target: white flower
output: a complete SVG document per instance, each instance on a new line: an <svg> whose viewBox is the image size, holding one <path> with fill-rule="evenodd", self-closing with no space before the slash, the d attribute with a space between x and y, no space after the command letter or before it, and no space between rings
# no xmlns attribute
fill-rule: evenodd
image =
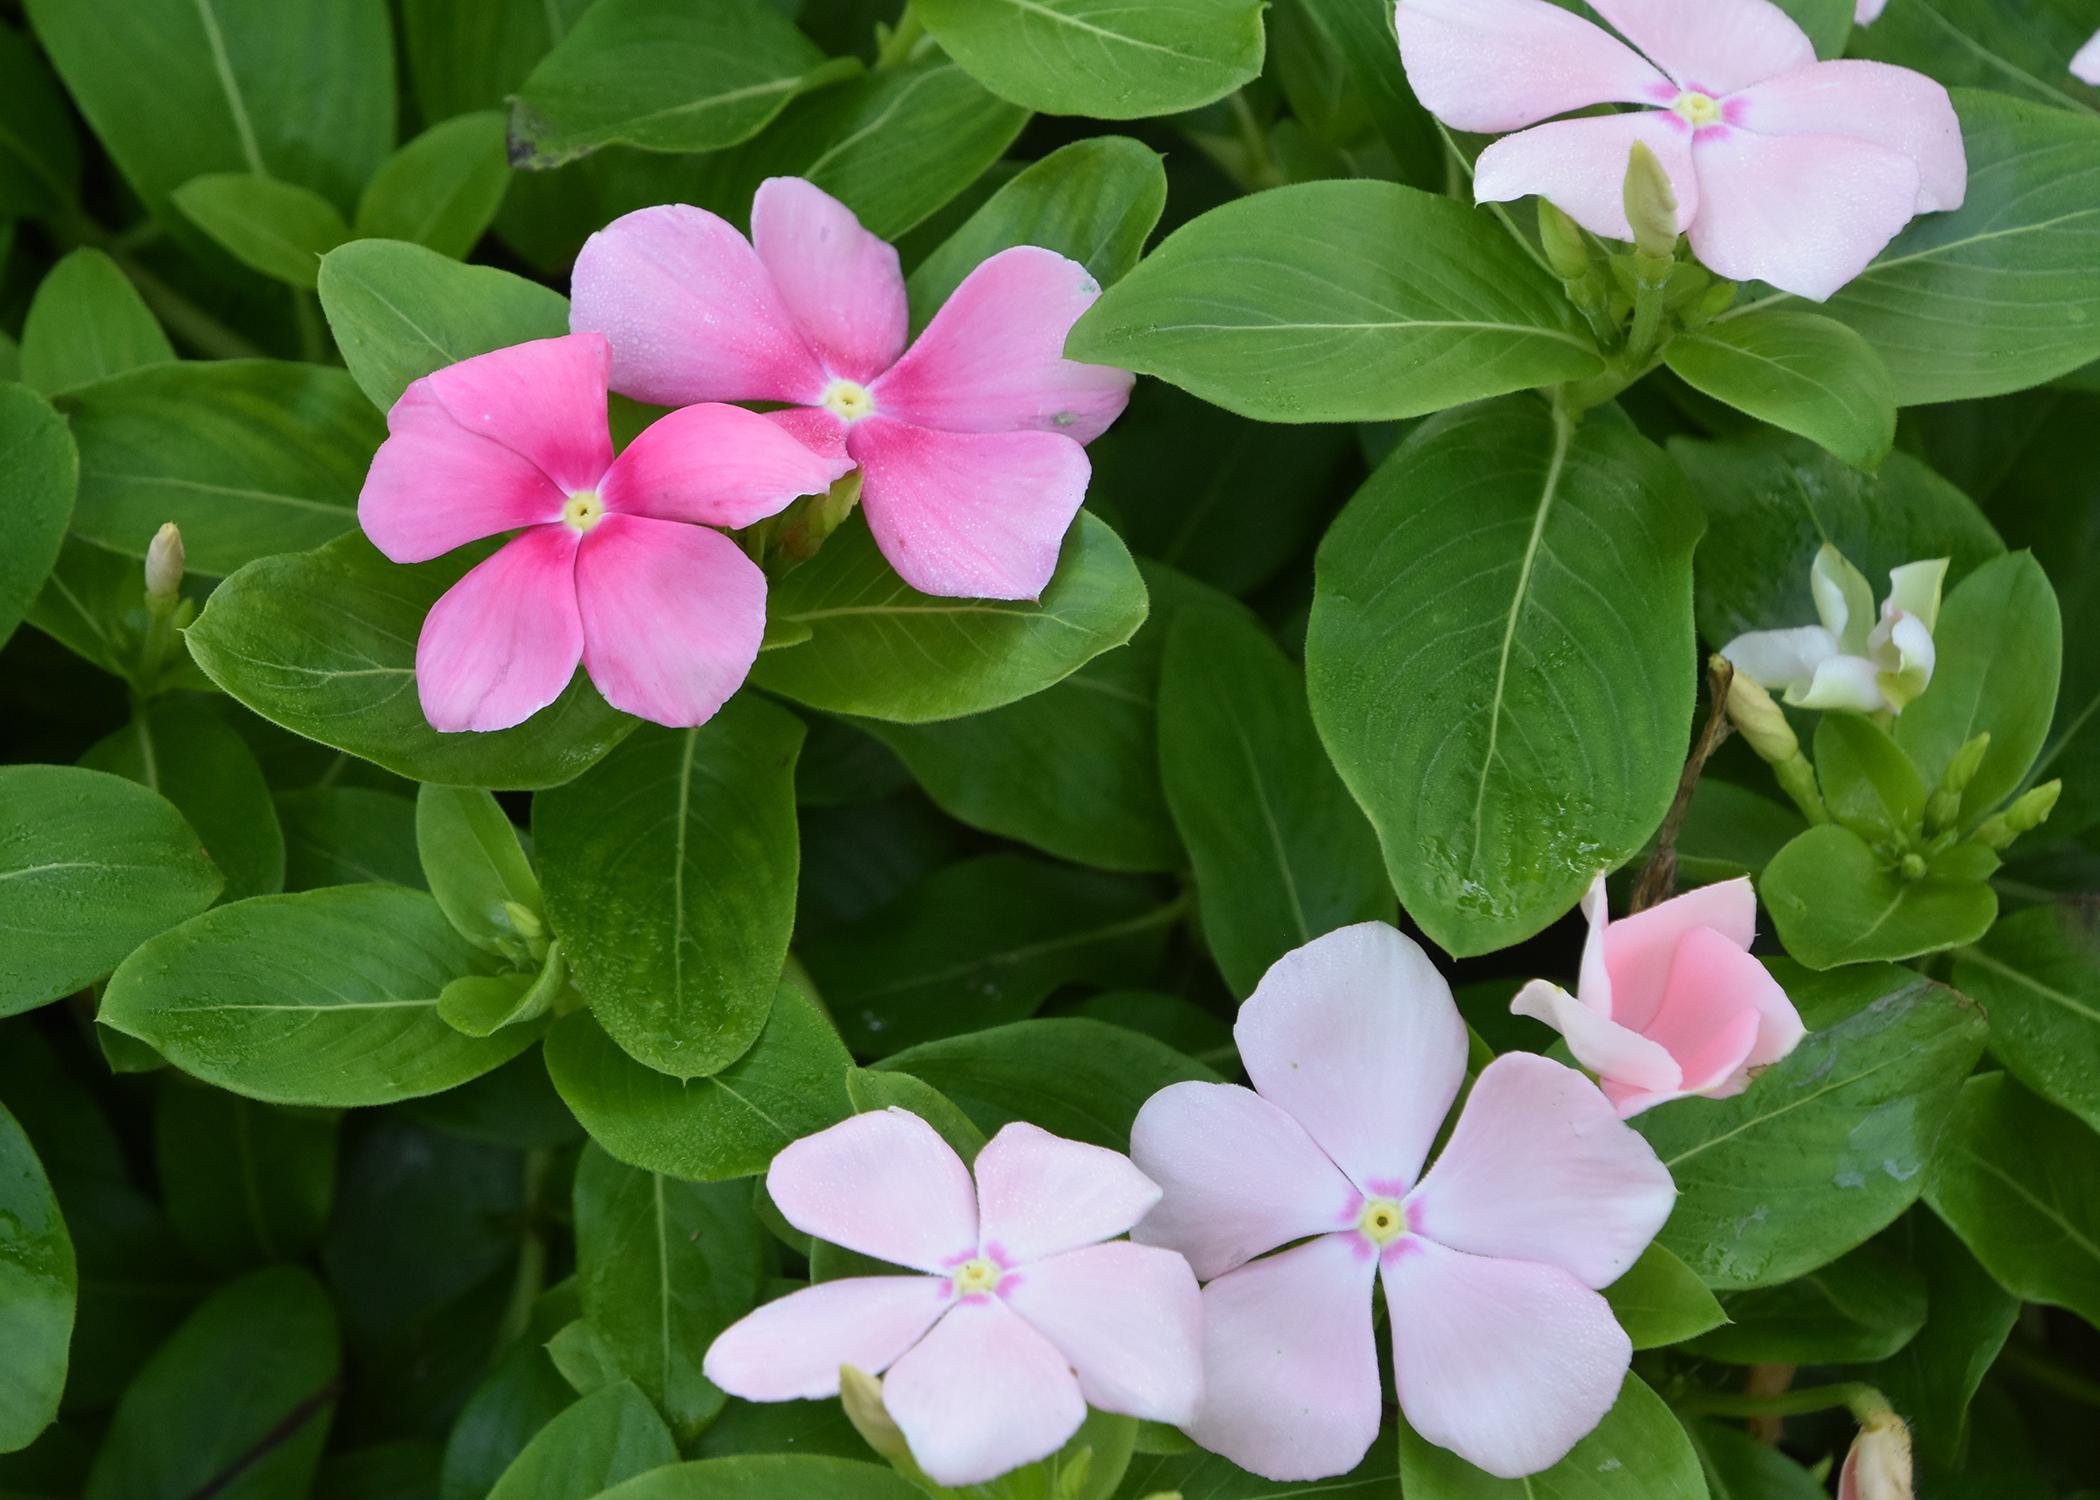
<svg viewBox="0 0 2100 1500"><path fill-rule="evenodd" d="M1929 685L1936 661L1933 636L1948 559L1913 562L1891 570L1890 589L1876 622L1871 585L1831 544L1821 547L1810 574L1820 625L1746 633L1721 650L1736 670L1766 689L1783 691L1787 703L1806 708L1899 713Z"/></svg>

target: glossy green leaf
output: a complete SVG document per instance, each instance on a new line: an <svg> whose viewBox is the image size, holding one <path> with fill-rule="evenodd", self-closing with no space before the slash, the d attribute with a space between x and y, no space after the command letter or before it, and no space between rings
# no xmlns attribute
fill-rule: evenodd
<svg viewBox="0 0 2100 1500"><path fill-rule="evenodd" d="M1698 1458L1669 1407L1637 1377L1629 1375L1611 1412L1558 1463L1540 1473L1516 1480L1495 1479L1448 1451L1428 1443L1403 1422L1400 1435L1400 1479L1408 1500L1620 1500L1635 1493L1643 1500L1703 1500L1708 1492Z"/></svg>
<svg viewBox="0 0 2100 1500"><path fill-rule="evenodd" d="M1864 1377L1885 1392L1912 1423L1915 1444L1937 1463L1956 1466L1966 1445L1969 1405L2006 1342L2020 1313L2020 1301L1991 1278L1959 1238L1932 1214L1920 1208L1908 1215L1889 1237L1903 1248L1908 1263L1923 1273L1927 1286L1927 1316L1923 1329L1895 1356Z"/></svg>
<svg viewBox="0 0 2100 1500"><path fill-rule="evenodd" d="M1301 0L1297 8L1305 22L1323 38L1325 49L1337 61L1347 80L1362 97L1378 133L1400 169L1401 178L1412 185L1437 190L1443 186L1448 151L1436 122L1417 101L1402 72L1391 65L1397 46L1393 14L1387 7L1358 5L1352 0ZM1325 82L1332 72L1323 68L1318 76Z"/></svg>
<svg viewBox="0 0 2100 1500"><path fill-rule="evenodd" d="M1903 840L1918 833L1928 792L1915 766L1886 730L1873 720L1857 714L1825 713L1816 727L1813 752L1819 788L1833 820L1870 841Z"/></svg>
<svg viewBox="0 0 2100 1500"><path fill-rule="evenodd" d="M917 1115L934 1129L965 1163L972 1162L987 1143L987 1135L955 1103L927 1082L907 1073L851 1067L846 1074L846 1091L855 1113L867 1113L895 1108Z"/></svg>
<svg viewBox="0 0 2100 1500"><path fill-rule="evenodd" d="M1713 1422L1693 1422L1686 1429L1705 1471L1709 1494L1723 1500L1823 1500L1827 1493L1823 1485L1784 1453L1742 1429Z"/></svg>
<svg viewBox="0 0 2100 1500"><path fill-rule="evenodd" d="M338 1121L320 1113L271 1109L222 1090L202 1087L176 1075L165 1074L158 1080L154 1112L154 1157L169 1217L184 1245L203 1264L224 1271L299 1259L318 1244L334 1197Z"/></svg>
<svg viewBox="0 0 2100 1500"><path fill-rule="evenodd" d="M43 56L22 32L11 25L0 27L0 222L56 209L72 201L77 191L80 167L79 147L66 101Z"/></svg>
<svg viewBox="0 0 2100 1500"><path fill-rule="evenodd" d="M43 276L22 327L21 380L47 395L70 390L148 365L172 362L177 357L160 325L126 274L102 250L84 248L71 252Z"/></svg>
<svg viewBox="0 0 2100 1500"><path fill-rule="evenodd" d="M1869 1244L1795 1280L1775 1286L1727 1295L1723 1302L1729 1323L1699 1338L1692 1347L1699 1356L1740 1365L1777 1364L1818 1365L1865 1363L1890 1357L1910 1342L1925 1322L1928 1303L1924 1278L1895 1256Z"/></svg>
<svg viewBox="0 0 2100 1500"><path fill-rule="evenodd" d="M440 993L437 1007L440 1018L453 1028L471 1037L487 1037L504 1028L530 1022L546 1015L562 992L566 981L566 967L559 942L551 945L543 965L538 971L512 971L491 975L466 975L448 982Z"/></svg>
<svg viewBox="0 0 2100 1500"><path fill-rule="evenodd" d="M176 207L219 245L252 270L291 286L310 289L315 285L320 257L350 237L349 227L339 209L326 198L306 188L258 173L206 173L184 183L172 194Z"/></svg>
<svg viewBox="0 0 2100 1500"><path fill-rule="evenodd" d="M11 1453L28 1445L56 1416L67 1374L69 1345L75 1321L77 1274L73 1241L38 1155L15 1117L0 1105L0 1342L9 1352L0 1366L0 1453Z"/></svg>
<svg viewBox="0 0 2100 1500"><path fill-rule="evenodd" d="M548 1356L546 1343L580 1308L573 1276L542 1292L532 1303L522 1334L498 1355L455 1419L446 1440L440 1476L439 1500L486 1500L489 1490L538 1432L574 1403L574 1393Z"/></svg>
<svg viewBox="0 0 2100 1500"><path fill-rule="evenodd" d="M405 797L361 787L327 786L282 793L276 798L277 814L284 833L286 852L285 890L300 891L335 885L382 883L425 889L416 848L414 803Z"/></svg>
<svg viewBox="0 0 2100 1500"><path fill-rule="evenodd" d="M1994 89L2037 103L2100 111L2100 90L2073 76L2067 62L2092 35L2094 17L2076 0L2043 0L2010 8L1991 0L1905 0L1890 7L1876 24L1855 31L1854 55L1913 68L1950 85Z"/></svg>
<svg viewBox="0 0 2100 1500"><path fill-rule="evenodd" d="M68 536L60 547L58 558L24 620L113 677L134 683L142 692L213 689L211 682L185 654L173 653L148 679L141 658L148 618L144 605L141 561ZM196 602L208 589L208 581L188 574L183 587L184 596Z"/></svg>
<svg viewBox="0 0 2100 1500"><path fill-rule="evenodd" d="M462 258L473 248L494 219L510 180L503 117L491 110L440 121L402 146L378 169L360 196L354 223L355 236L422 245L449 257Z"/></svg>
<svg viewBox="0 0 2100 1500"><path fill-rule="evenodd" d="M1950 878L1930 873L1914 881L1891 869L1888 859L1850 828L1824 824L1801 833L1772 858L1758 881L1758 891L1789 955L1813 969L1826 970L1841 965L1912 958L1973 942L1988 930L1997 913L1997 897L1989 885L1973 878Z"/></svg>
<svg viewBox="0 0 2100 1500"><path fill-rule="evenodd" d="M489 1492L487 1500L588 1500L618 1482L677 1462L680 1454L667 1426L635 1384L623 1380L584 1398L552 1421L532 1440Z"/></svg>
<svg viewBox="0 0 2100 1500"><path fill-rule="evenodd" d="M536 916L542 909L541 891L513 824L491 793L478 789L425 784L417 790L416 838L423 879L456 931L476 946L521 964L529 957L529 943L508 908L517 907Z"/></svg>
<svg viewBox="0 0 2100 1500"><path fill-rule="evenodd" d="M599 1500L790 1500L921 1500L923 1492L891 1468L873 1463L813 1455L755 1454L701 1460L662 1469L636 1478L603 1493Z"/></svg>
<svg viewBox="0 0 2100 1500"><path fill-rule="evenodd" d="M1847 325L1809 313L1774 307L1738 319L1710 324L1672 340L1665 353L1669 368L1697 390L1773 425L1808 437L1858 469L1872 469L1889 453L1896 427L1895 387L1887 367L1866 339Z"/></svg>
<svg viewBox="0 0 2100 1500"><path fill-rule="evenodd" d="M2073 898L2019 912L1997 923L1979 943L1956 954L1953 982L1983 1005L1991 1020L1990 1053L2029 1089L2100 1130L2100 907L2090 898Z"/></svg>
<svg viewBox="0 0 2100 1500"><path fill-rule="evenodd" d="M64 419L31 389L11 384L0 387L0 443L9 457L0 472L0 515L8 528L9 544L0 554L0 645L4 643L33 605L59 557L74 506L78 466L76 450Z"/></svg>
<svg viewBox="0 0 2100 1500"><path fill-rule="evenodd" d="M1603 1289L1615 1319L1638 1350L1673 1345L1707 1332L1728 1321L1721 1305L1685 1262L1658 1243L1651 1243L1620 1278Z"/></svg>

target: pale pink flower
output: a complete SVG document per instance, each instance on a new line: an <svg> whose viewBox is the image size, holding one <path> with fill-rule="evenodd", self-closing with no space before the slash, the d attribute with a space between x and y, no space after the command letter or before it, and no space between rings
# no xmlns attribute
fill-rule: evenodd
<svg viewBox="0 0 2100 1500"><path fill-rule="evenodd" d="M1871 25L1878 20L1886 7L1888 0L1856 0L1854 19L1855 24L1862 27Z"/></svg>
<svg viewBox="0 0 2100 1500"><path fill-rule="evenodd" d="M762 1306L720 1335L704 1357L705 1376L732 1395L759 1402L837 1396L841 1365L881 1374L884 1405L925 1473L945 1487L976 1484L1055 1452L1077 1431L1088 1407L1177 1425L1190 1420L1201 1394L1201 1306L1195 1280L1179 1254L1117 1240L1159 1200L1161 1190L1124 1156L1016 1122L1005 1127L976 1156L975 1174L921 1118L895 1108L856 1116L788 1146L771 1163L767 1189L788 1223L812 1236L919 1272L825 1281Z"/></svg>
<svg viewBox="0 0 2100 1500"><path fill-rule="evenodd" d="M615 389L659 405L712 400L785 402L797 409L773 417L817 449L860 465L867 521L884 555L908 584L927 594L1015 599L1038 597L1054 570L1061 542L1084 497L1091 470L1084 448L1122 413L1134 378L1128 372L1063 359L1065 335L1101 290L1082 265L1045 249L1019 246L989 257L964 280L909 350L907 293L895 249L866 231L846 207L802 178L773 178L755 194L750 240L712 212L668 204L627 214L590 238L573 269L572 328L605 333L613 343Z"/></svg>
<svg viewBox="0 0 2100 1500"><path fill-rule="evenodd" d="M849 466L812 452L754 413L723 405L690 406L657 420L615 459L607 423L609 348L598 334L576 334L514 346L460 361L411 383L388 413L389 436L374 457L357 506L360 524L377 549L397 563L418 563L509 530L519 533L464 576L431 608L417 642L416 679L424 715L439 731L493 731L521 723L562 694L580 661L609 703L638 716L676 727L703 724L740 685L755 659L764 630L766 580L735 542L708 527L738 528L779 511L798 495L821 492Z"/></svg>
<svg viewBox="0 0 2100 1500"><path fill-rule="evenodd" d="M1577 996L1542 979L1529 982L1512 1001L1511 1011L1540 1020L1561 1033L1574 1057L1593 1072L1623 1119L1682 1096L1725 1098L1743 1092L1753 1071L1785 1058L1805 1035L1801 1018L1779 984L1749 952L1755 927L1756 900L1747 877L1700 887L1613 923L1608 920L1605 878L1600 872L1581 902L1590 927L1582 959Z"/></svg>
<svg viewBox="0 0 2100 1500"><path fill-rule="evenodd" d="M2074 55L2069 68L2074 77L2089 85L2100 86L2100 32L2096 32Z"/></svg>
<svg viewBox="0 0 2100 1500"><path fill-rule="evenodd" d="M1891 1410L1872 1416L1863 1424L1841 1467L1836 1500L1914 1500L1912 1442L1908 1426Z"/></svg>
<svg viewBox="0 0 2100 1500"><path fill-rule="evenodd" d="M1770 0L1592 0L1593 8L1634 47L1548 0L1399 0L1396 21L1406 75L1425 108L1454 129L1507 135L1479 155L1473 184L1479 203L1544 196L1596 235L1631 241L1622 191L1632 145L1645 141L1670 176L1679 222L1700 262L1726 279L1763 281L1806 298L1825 300L1863 269L1915 214L1960 207L1968 173L1959 123L1945 87L1911 70L1864 60L1817 61L1807 34ZM1550 117L1610 102L1639 108L1559 121Z"/></svg>
<svg viewBox="0 0 2100 1500"><path fill-rule="evenodd" d="M1353 1469L1377 1435L1382 1407L1370 1302L1374 1277L1381 1280L1391 1319L1395 1390L1415 1431L1494 1475L1513 1478L1554 1464L1613 1406L1630 1363L1631 1345L1599 1291L1628 1269L1668 1216L1675 1192L1667 1171L1582 1074L1537 1055L1507 1054L1481 1071L1442 1156L1425 1177L1420 1169L1466 1074L1467 1032L1446 984L1419 947L1386 925L1366 922L1327 934L1277 960L1239 1012L1234 1038L1254 1088L1190 1082L1167 1087L1144 1105L1133 1127L1133 1158L1166 1192L1133 1238L1181 1251L1205 1285L1205 1402L1188 1435L1243 1467L1275 1481L1313 1480Z"/></svg>

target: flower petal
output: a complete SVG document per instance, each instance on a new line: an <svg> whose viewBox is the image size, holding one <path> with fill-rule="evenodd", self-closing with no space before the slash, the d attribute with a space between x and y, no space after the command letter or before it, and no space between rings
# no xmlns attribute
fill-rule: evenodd
<svg viewBox="0 0 2100 1500"><path fill-rule="evenodd" d="M429 610L416 649L416 684L425 719L440 732L491 731L516 726L552 702L568 687L584 647L574 580L577 535L570 528L558 524L529 527L467 573Z"/></svg>
<svg viewBox="0 0 2100 1500"><path fill-rule="evenodd" d="M980 1483L1055 1452L1076 1432L1087 1411L1078 1383L1059 1350L999 1299L989 1297L957 1306L892 1367L883 1385L884 1405L908 1441L913 1457L935 1482L949 1488Z"/></svg>
<svg viewBox="0 0 2100 1500"><path fill-rule="evenodd" d="M2100 32L2096 32L2074 55L2069 65L2069 71L2082 82L2100 87Z"/></svg>
<svg viewBox="0 0 2100 1500"><path fill-rule="evenodd" d="M1001 1283L1009 1305L1055 1346L1076 1374L1085 1400L1098 1409L1179 1425L1195 1420L1203 1388L1203 1310L1196 1280L1182 1256L1156 1247L1120 1242L1090 1246L1029 1265Z"/></svg>
<svg viewBox="0 0 2100 1500"><path fill-rule="evenodd" d="M1345 1213L1361 1196L1297 1121L1274 1104L1242 1086L1193 1082L1175 1083L1153 1095L1139 1111L1131 1130L1132 1156L1139 1168L1164 1189L1163 1201L1132 1231L1132 1238L1184 1254L1200 1279L1209 1280L1291 1240L1342 1227Z"/></svg>
<svg viewBox="0 0 2100 1500"><path fill-rule="evenodd" d="M1121 1153L1060 1137L1022 1121L1004 1126L980 1152L973 1166L978 1192L980 1243L985 1252L1009 1265L1022 1265L1096 1243L1129 1231L1161 1198L1161 1189Z"/></svg>
<svg viewBox="0 0 2100 1500"><path fill-rule="evenodd" d="M1549 200L1593 234L1629 242L1634 236L1625 211L1623 186L1633 143L1644 142L1652 148L1670 180L1677 200L1679 230L1692 223L1699 200L1698 180L1693 168L1690 127L1670 111L1650 109L1546 123L1499 140L1486 147L1476 162L1474 180L1475 202L1504 202L1535 194Z"/></svg>
<svg viewBox="0 0 2100 1500"><path fill-rule="evenodd" d="M1022 245L1002 251L980 264L964 279L905 355L871 387L877 411L905 422L949 432L1051 431L1083 443L1091 442L1123 412L1135 377L1127 371L1064 359L1062 351L1072 325L1100 295L1100 287L1082 265L1047 249Z"/></svg>
<svg viewBox="0 0 2100 1500"><path fill-rule="evenodd" d="M606 407L610 354L605 340L594 333L573 333L566 336L532 341L462 360L424 377L429 389L459 426L508 448L538 466L564 494L595 488L613 456Z"/></svg>
<svg viewBox="0 0 2100 1500"><path fill-rule="evenodd" d="M1421 1436L1499 1478L1513 1479L1549 1467L1598 1425L1615 1402L1630 1365L1631 1345L1602 1296L1557 1266L1465 1254L1417 1236L1385 1261L1384 1286L1392 1328L1396 1394L1409 1422Z"/></svg>
<svg viewBox="0 0 2100 1500"><path fill-rule="evenodd" d="M1560 1032L1576 1060L1603 1080L1615 1080L1642 1090L1676 1089L1682 1073L1665 1048L1606 1016L1549 982L1535 979L1524 986L1510 1004L1512 1013L1536 1019Z"/></svg>
<svg viewBox="0 0 2100 1500"><path fill-rule="evenodd" d="M848 451L864 470L862 504L879 549L907 584L924 593L958 598L1037 599L1054 573L1062 541L1084 499L1091 467L1084 449L1068 438L1041 432L963 433L930 430L879 416L858 421L848 432Z"/></svg>
<svg viewBox="0 0 2100 1500"><path fill-rule="evenodd" d="M803 178L775 177L762 182L754 198L751 217L753 245L801 335L829 376L867 384L893 364L905 348L910 323L904 282L896 249L865 230L848 207Z"/></svg>
<svg viewBox="0 0 2100 1500"><path fill-rule="evenodd" d="M931 1126L908 1111L892 1108L855 1116L789 1145L776 1155L768 1171L767 1189L777 1207L794 1227L817 1238L900 1265L945 1275L954 1261L974 1255L978 1242L975 1194L967 1167Z"/></svg>
<svg viewBox="0 0 2100 1500"><path fill-rule="evenodd" d="M1806 689L1789 688L1784 700L1791 705L1822 710L1838 709L1862 713L1877 713L1892 708L1880 687L1879 670L1873 661L1861 656L1837 655L1819 663Z"/></svg>
<svg viewBox="0 0 2100 1500"><path fill-rule="evenodd" d="M584 635L584 663L594 684L613 707L672 728L706 723L742 684L757 656L765 628L765 576L733 541L709 529L639 516L607 514L583 539L576 566L576 589Z"/></svg>
<svg viewBox="0 0 2100 1500"><path fill-rule="evenodd" d="M1817 61L1813 44L1797 22L1768 0L1591 0L1592 7L1616 30L1686 88L1720 96Z"/></svg>
<svg viewBox="0 0 2100 1500"><path fill-rule="evenodd" d="M1419 946L1383 922L1366 922L1335 930L1283 956L1270 968L1240 1011L1234 1034L1248 1075L1259 1093L1287 1111L1364 1192L1393 1196L1411 1186L1464 1077L1468 1037L1448 986Z"/></svg>
<svg viewBox="0 0 2100 1500"><path fill-rule="evenodd" d="M1944 581L1950 559L1942 557L1904 564L1890 570L1890 588L1883 606L1884 620L1894 610L1916 617L1928 632L1935 628L1942 600Z"/></svg>
<svg viewBox="0 0 2100 1500"><path fill-rule="evenodd" d="M1747 877L1697 887L1643 911L1624 916L1611 924L1603 939L1604 956L1613 984L1615 1021L1645 1033L1662 1004L1679 943L1688 933L1701 928L1714 929L1743 952L1748 952L1755 932L1756 896Z"/></svg>
<svg viewBox="0 0 2100 1500"><path fill-rule="evenodd" d="M686 205L669 203L628 213L591 236L578 257L572 275L571 328L602 333L612 342L612 388L649 403L674 406L706 401L777 400L811 405L821 399L827 381L758 255L735 228L714 214Z"/></svg>
<svg viewBox="0 0 2100 1500"><path fill-rule="evenodd" d="M411 384L388 413L389 436L375 453L358 500L358 520L370 541L393 562L425 562L467 543L517 528L558 520L566 495L539 467L520 454L455 422L424 378Z"/></svg>
<svg viewBox="0 0 2100 1500"><path fill-rule="evenodd" d="M788 407L761 414L769 421L821 456L844 462L850 470L852 462L847 453L846 439L849 429L845 422L822 407Z"/></svg>
<svg viewBox="0 0 2100 1500"><path fill-rule="evenodd" d="M1966 197L1967 165L1961 128L1946 87L1921 73L1879 62L1847 59L1812 64L1756 84L1729 101L1730 119L1744 128L1763 135L1823 134L1863 139L1896 151L1913 161L1920 174L1914 206L1918 213L1959 209Z"/></svg>
<svg viewBox="0 0 2100 1500"><path fill-rule="evenodd" d="M765 1304L724 1331L707 1350L703 1366L704 1377L731 1394L751 1402L827 1398L839 1394L839 1366L846 1365L877 1376L915 1344L952 1304L950 1284L945 1279L905 1275L849 1278L816 1284Z"/></svg>
<svg viewBox="0 0 2100 1500"><path fill-rule="evenodd" d="M1856 0L1854 15L1854 25L1862 27L1869 26L1876 22L1886 7L1887 0Z"/></svg>
<svg viewBox="0 0 2100 1500"><path fill-rule="evenodd" d="M1820 547L1811 567L1811 590L1822 625L1833 635L1840 653L1862 655L1876 619L1872 588L1865 576L1833 545L1827 542Z"/></svg>
<svg viewBox="0 0 2100 1500"><path fill-rule="evenodd" d="M1381 1398L1369 1295L1377 1260L1359 1235L1329 1234L1242 1267L1210 1283L1204 1290L1205 1390L1201 1413L1186 1431L1197 1443L1262 1477L1283 1483L1345 1474L1359 1463L1378 1434Z"/></svg>
<svg viewBox="0 0 2100 1500"><path fill-rule="evenodd" d="M1677 92L1656 68L1601 28L1544 0L1399 0L1394 17L1404 70L1415 95L1429 112L1454 129L1494 134L1514 130L1562 113L1602 103L1667 103ZM1622 151L1617 176L1625 174Z"/></svg>
<svg viewBox="0 0 2100 1500"><path fill-rule="evenodd" d="M1805 1027L1795 1006L1766 966L1733 941L1732 936L1710 928L1701 928L1688 933L1678 949L1665 1000L1651 1033L1678 1053L1675 1035L1687 1025L1683 1018L1689 1008L1712 1004L1711 996L1725 996L1733 1008L1751 1010L1759 1018L1753 1041L1736 1068L1762 1068L1787 1056L1805 1035ZM1697 1089L1693 1066L1685 1061L1686 1087Z"/></svg>
<svg viewBox="0 0 2100 1500"><path fill-rule="evenodd" d="M1769 691L1805 688L1821 663L1839 654L1837 640L1829 630L1819 625L1744 633L1725 644L1721 653L1735 669Z"/></svg>
<svg viewBox="0 0 2100 1500"><path fill-rule="evenodd" d="M775 421L738 407L709 403L681 408L652 423L623 451L607 473L600 490L606 510L730 529L740 528L781 511L798 496L820 493L853 466L846 457L825 458Z"/></svg>

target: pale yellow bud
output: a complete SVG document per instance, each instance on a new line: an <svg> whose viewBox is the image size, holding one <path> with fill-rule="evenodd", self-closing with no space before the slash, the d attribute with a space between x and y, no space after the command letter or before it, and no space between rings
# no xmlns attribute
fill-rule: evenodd
<svg viewBox="0 0 2100 1500"><path fill-rule="evenodd" d="M185 564L184 544L179 528L171 521L159 528L149 545L144 566L145 593L149 608L161 613L171 610L179 600Z"/></svg>

